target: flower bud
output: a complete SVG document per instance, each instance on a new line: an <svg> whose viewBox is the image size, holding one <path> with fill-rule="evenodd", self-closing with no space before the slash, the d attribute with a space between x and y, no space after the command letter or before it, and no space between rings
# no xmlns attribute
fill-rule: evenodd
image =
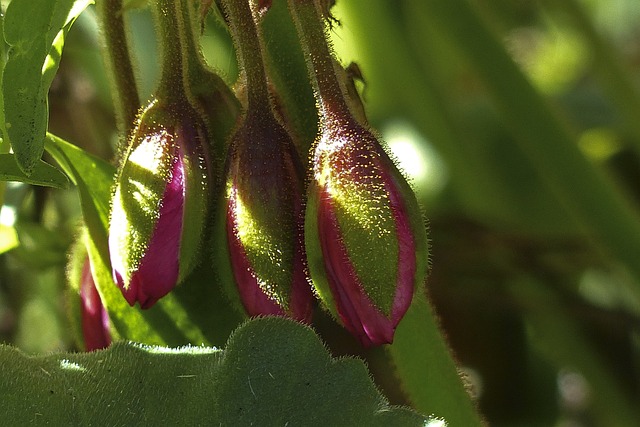
<svg viewBox="0 0 640 427"><path fill-rule="evenodd" d="M428 252L426 234L415 196L406 181L373 134L350 117L337 120L327 120L315 149L313 164L313 176L310 184L305 231L310 270L318 293L332 312L364 346L379 345L392 342L396 327L408 309L415 289L424 283Z"/></svg>
<svg viewBox="0 0 640 427"><path fill-rule="evenodd" d="M303 322L311 321L313 297L309 280L304 248L303 231L304 212L303 203L303 175L298 157L290 137L283 127L269 114L253 114L251 108L243 123L232 136L226 178L226 233L231 267L241 302L249 315L287 315Z"/></svg>
<svg viewBox="0 0 640 427"><path fill-rule="evenodd" d="M142 308L148 308L169 292L191 272L199 260L198 255L206 220L210 183L206 125L195 110L185 101L168 101L163 97L157 97L140 115L118 173L112 205L109 235L109 246L114 280L120 288L129 304L133 306L137 300Z"/></svg>
<svg viewBox="0 0 640 427"><path fill-rule="evenodd" d="M106 309L102 303L101 299L96 287L91 269L91 264L88 256L85 256L80 277L80 291L82 333L86 350L91 351L105 348L109 346L111 342L111 338L109 326L109 317Z"/></svg>

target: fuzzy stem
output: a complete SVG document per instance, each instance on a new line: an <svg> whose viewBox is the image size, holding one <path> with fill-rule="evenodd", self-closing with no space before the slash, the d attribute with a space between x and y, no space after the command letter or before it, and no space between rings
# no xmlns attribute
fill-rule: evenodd
<svg viewBox="0 0 640 427"><path fill-rule="evenodd" d="M98 0L96 5L103 41L105 45L104 53L112 89L117 128L121 136L129 135L133 128L137 112L140 107L140 101L128 47L124 21L122 0Z"/></svg>
<svg viewBox="0 0 640 427"><path fill-rule="evenodd" d="M316 99L320 107L321 121L325 124L330 121L341 121L349 119L352 115L343 95L343 91L335 71L333 63L333 58L324 24L324 20L314 0L288 0L291 11L307 57L307 65L315 90Z"/></svg>
<svg viewBox="0 0 640 427"><path fill-rule="evenodd" d="M182 21L182 14L179 7L180 0L156 0L155 11L157 26L160 36L160 40L162 48L162 69L160 81L157 93L160 94L170 95L171 99L178 100L181 98L186 98L185 87L185 65L182 36L184 25Z"/></svg>
<svg viewBox="0 0 640 427"><path fill-rule="evenodd" d="M183 25L181 29L181 39L184 46L184 52L183 61L185 61L187 74L190 81L199 81L204 73L208 72L204 63L204 58L198 42L198 37L196 32L197 24L195 19L194 0L179 0Z"/></svg>
<svg viewBox="0 0 640 427"><path fill-rule="evenodd" d="M249 0L225 0L224 4L230 23L234 40L238 54L240 64L246 75L248 99L248 111L270 111L269 95L267 83L267 79L262 58L262 52L257 30L249 4Z"/></svg>

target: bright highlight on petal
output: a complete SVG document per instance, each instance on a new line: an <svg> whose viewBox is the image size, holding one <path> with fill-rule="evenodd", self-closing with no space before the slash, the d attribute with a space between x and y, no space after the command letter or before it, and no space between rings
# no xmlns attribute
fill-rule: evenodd
<svg viewBox="0 0 640 427"><path fill-rule="evenodd" d="M109 247L114 280L121 289L126 300L132 306L137 302L143 308L149 308L174 288L196 265L207 214L209 196L208 149L206 126L188 104L165 104L155 100L141 113L125 157L120 167L113 197L109 233Z"/></svg>

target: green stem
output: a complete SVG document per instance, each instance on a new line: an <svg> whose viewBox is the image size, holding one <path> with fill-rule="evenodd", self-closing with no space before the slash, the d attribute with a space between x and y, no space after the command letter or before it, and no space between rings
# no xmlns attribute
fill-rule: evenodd
<svg viewBox="0 0 640 427"><path fill-rule="evenodd" d="M159 87L156 94L164 94L177 101L181 98L186 99L185 84L185 65L182 36L184 25L180 8L180 0L157 0L155 10L157 26L160 36L160 40L162 48L162 69Z"/></svg>
<svg viewBox="0 0 640 427"><path fill-rule="evenodd" d="M195 17L194 0L177 0L181 3L180 7L183 25L181 29L181 39L184 46L183 49L184 53L183 60L185 61L188 78L190 82L197 82L202 80L204 74L209 73L204 64L204 57L198 43L198 36L196 33L197 24L194 18Z"/></svg>
<svg viewBox="0 0 640 427"><path fill-rule="evenodd" d="M333 65L333 56L330 49L323 19L316 3L312 0L289 0L289 5L302 41L302 45L308 59L308 69L315 88L317 101L320 106L321 121L325 122L337 120L341 121L351 117L352 115L344 97L342 89Z"/></svg>
<svg viewBox="0 0 640 427"><path fill-rule="evenodd" d="M124 21L122 0L98 0L96 5L103 41L106 47L103 51L112 88L115 113L118 130L121 135L127 135L132 131L140 102L128 47Z"/></svg>
<svg viewBox="0 0 640 427"><path fill-rule="evenodd" d="M262 52L257 30L249 4L247 0L225 0L224 5L228 15L241 67L245 70L248 96L248 111L264 110L270 111L269 102L269 95L266 75L262 58Z"/></svg>
<svg viewBox="0 0 640 427"><path fill-rule="evenodd" d="M446 341L439 329L436 316L423 292L419 291L402 321L398 326L393 344L384 347L391 356L396 368L396 374L402 382L403 389L408 393L416 409L425 414L431 414L444 419L449 426L479 426L483 423L459 376L457 368L450 354Z"/></svg>

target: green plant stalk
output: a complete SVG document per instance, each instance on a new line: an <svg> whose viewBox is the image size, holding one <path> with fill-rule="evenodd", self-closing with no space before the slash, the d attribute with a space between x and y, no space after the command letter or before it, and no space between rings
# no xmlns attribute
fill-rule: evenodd
<svg viewBox="0 0 640 427"><path fill-rule="evenodd" d="M226 159L227 140L233 129L241 109L240 103L221 77L208 67L199 45L200 30L199 12L195 6L200 4L199 0L179 0L183 24L180 30L180 36L183 46L183 62L185 66L186 82L185 88L191 104L202 116L207 124L209 142L213 150L213 158ZM225 162L221 161L216 163L221 165Z"/></svg>
<svg viewBox="0 0 640 427"><path fill-rule="evenodd" d="M159 33L162 52L162 68L159 86L158 85L156 96L163 94L176 103L185 103L189 102L189 96L186 90L186 80L187 76L183 37L184 31L184 26L183 17L180 6L180 0L156 0L154 11L155 12L157 29Z"/></svg>
<svg viewBox="0 0 640 427"><path fill-rule="evenodd" d="M567 209L598 246L621 261L640 282L640 264L636 258L640 250L640 218L613 184L585 158L565 128L542 97L534 88L502 46L481 21L477 14L465 0L428 0L423 2L412 3L408 12L421 19L422 25L434 26L452 42L470 62L485 85L507 124L517 137L516 139L534 167ZM640 300L640 287L636 286L632 290Z"/></svg>
<svg viewBox="0 0 640 427"><path fill-rule="evenodd" d="M203 74L207 72L204 65L204 57L197 43L196 28L197 24L193 17L197 13L193 8L193 0L179 0L182 23L180 30L180 37L183 44L183 60L185 64L189 80L198 81L201 79Z"/></svg>
<svg viewBox="0 0 640 427"><path fill-rule="evenodd" d="M264 40L270 40L264 47L264 59L269 71L270 83L276 88L278 95L278 100L282 102L295 140L302 158L306 158L317 134L317 111L313 90L309 83L307 67L296 28L287 5L287 0L273 0L270 7L258 24Z"/></svg>
<svg viewBox="0 0 640 427"><path fill-rule="evenodd" d="M306 55L308 68L316 91L317 101L321 110L320 118L321 122L329 120L339 122L344 119L353 116L344 98L344 92L337 77L333 62L333 56L329 46L328 39L319 5L312 0L289 0L289 6L301 38L301 43Z"/></svg>
<svg viewBox="0 0 640 427"><path fill-rule="evenodd" d="M391 356L403 389L408 395L418 411L443 418L449 426L478 426L483 424L460 378L456 365L449 352L448 346L439 329L438 322L433 310L423 292L417 292L410 308L397 328L394 343L385 348Z"/></svg>
<svg viewBox="0 0 640 427"><path fill-rule="evenodd" d="M247 97L247 110L260 111L270 111L267 78L262 58L262 50L258 36L257 30L249 4L247 0L226 0L224 3L226 9L234 37L234 42L238 55L240 67L243 69L246 75Z"/></svg>
<svg viewBox="0 0 640 427"><path fill-rule="evenodd" d="M123 6L122 0L97 0L96 5L103 41L106 46L103 50L109 78L112 88L114 107L119 135L124 138L131 133L140 104L138 92L129 51L125 29Z"/></svg>
<svg viewBox="0 0 640 427"><path fill-rule="evenodd" d="M570 18L583 39L588 43L589 51L593 58L593 68L598 79L615 103L625 120L625 125L634 135L629 141L638 156L640 153L640 97L640 93L633 83L627 71L616 53L616 49L612 46L600 35L587 15L583 7L576 0L552 1L546 0L542 2L550 9L556 8L565 12Z"/></svg>
<svg viewBox="0 0 640 427"><path fill-rule="evenodd" d="M182 59L185 69L186 77L191 86L202 85L212 80L214 75L220 80L220 84L224 84L221 78L216 75L207 67L203 54L198 43L198 39L197 28L199 28L199 24L194 18L199 13L194 8L194 0L177 0L180 4L181 19L180 36L181 42L183 46L182 53Z"/></svg>

